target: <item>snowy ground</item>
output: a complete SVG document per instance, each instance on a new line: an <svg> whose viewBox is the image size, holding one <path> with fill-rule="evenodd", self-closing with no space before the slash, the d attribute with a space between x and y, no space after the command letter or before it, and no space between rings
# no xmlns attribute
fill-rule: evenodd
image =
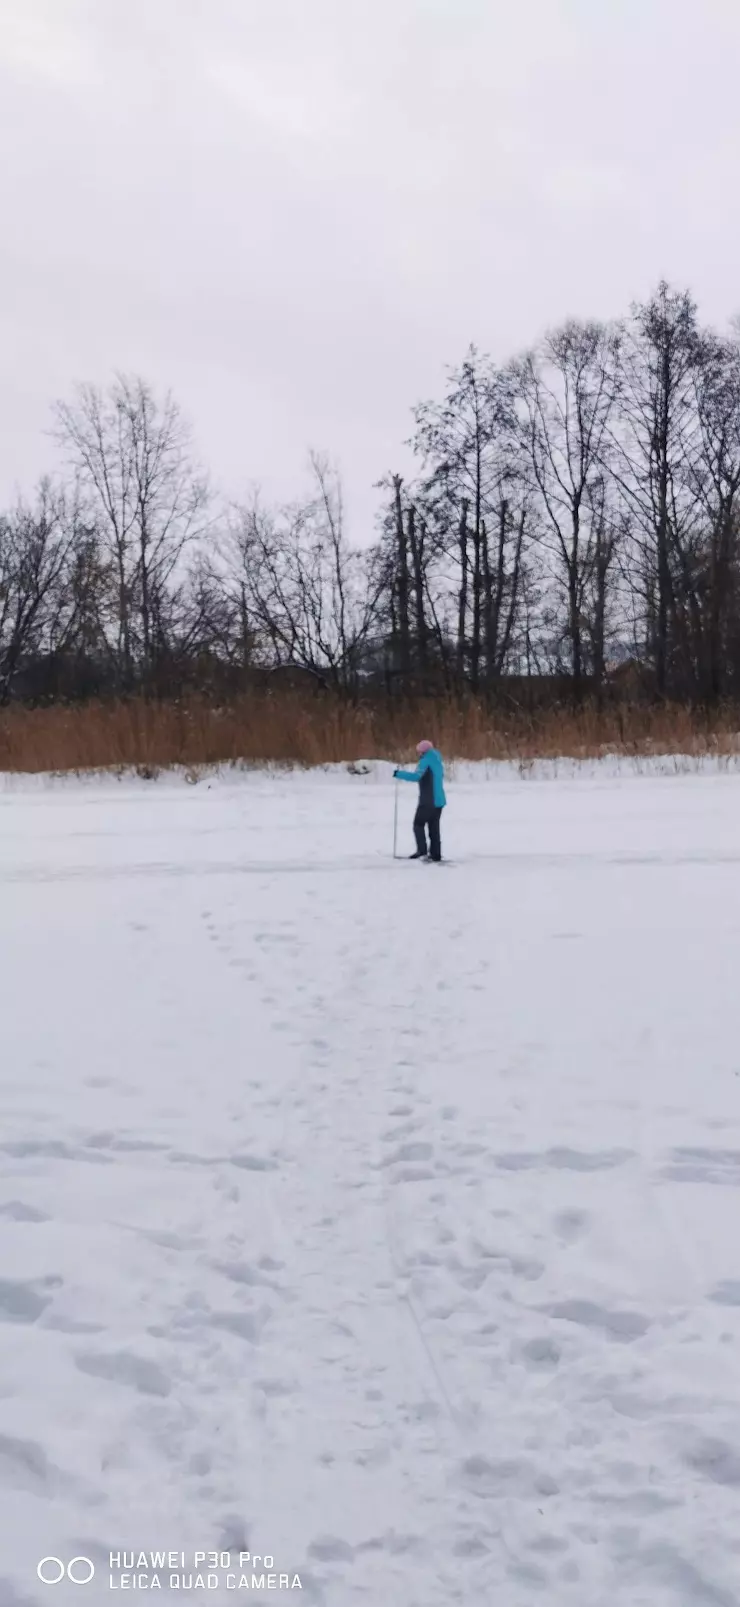
<svg viewBox="0 0 740 1607"><path fill-rule="evenodd" d="M158 782L6 783L0 792L2 1122L0 1126L0 1606L108 1602L110 1550L253 1551L303 1583L300 1599L338 1607L447 1607L454 1602L512 1607L736 1607L740 1597L740 777L629 775L612 771L534 781L472 770L451 784L443 838L454 864L441 868L390 861L393 797L388 773ZM98 1570L88 1588L39 1584L38 1561L89 1556ZM405 850L414 792L401 789Z"/></svg>

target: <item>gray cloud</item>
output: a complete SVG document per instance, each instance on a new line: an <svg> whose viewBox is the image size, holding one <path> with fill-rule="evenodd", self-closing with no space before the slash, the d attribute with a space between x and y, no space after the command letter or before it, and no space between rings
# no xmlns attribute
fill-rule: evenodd
<svg viewBox="0 0 740 1607"><path fill-rule="evenodd" d="M6 157L0 182L4 236L0 283L4 370L0 398L0 494L29 481L52 459L47 405L77 378L104 380L113 368L138 369L159 385L172 384L194 424L204 459L224 486L235 493L257 478L271 495L291 494L300 483L308 445L327 447L342 464L357 535L370 529L374 478L402 462L411 402L438 389L445 363L457 360L471 339L503 357L568 313L616 314L663 275L692 284L708 317L722 322L740 307L735 271L740 231L733 200L740 119L735 90L740 14L733 1L641 0L410 0L23 0L0 14L0 132Z"/></svg>

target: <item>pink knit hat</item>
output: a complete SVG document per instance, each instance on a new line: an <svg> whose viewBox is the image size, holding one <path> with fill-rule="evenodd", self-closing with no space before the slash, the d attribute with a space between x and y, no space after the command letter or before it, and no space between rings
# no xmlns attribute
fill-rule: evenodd
<svg viewBox="0 0 740 1607"><path fill-rule="evenodd" d="M433 743L427 740L423 740L418 743L416 750L417 754L421 756L425 753L433 750Z"/></svg>

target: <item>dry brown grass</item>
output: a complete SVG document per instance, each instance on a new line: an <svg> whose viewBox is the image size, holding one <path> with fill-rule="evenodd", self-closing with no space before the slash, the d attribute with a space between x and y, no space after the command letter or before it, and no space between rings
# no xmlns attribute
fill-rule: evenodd
<svg viewBox="0 0 740 1607"><path fill-rule="evenodd" d="M133 701L109 705L55 706L41 709L11 708L0 713L0 770L30 773L134 768L145 774L177 765L197 771L220 763L272 763L309 766L362 758L408 756L421 735L432 737L450 760L498 759L526 763L537 758L587 758L614 752L636 757L659 754L730 754L740 751L740 714L731 708L718 711L709 721L682 707L633 708L603 712L551 710L536 714L492 712L473 702L423 702L396 708L384 704L353 707L328 699L288 693L245 697L219 709L201 700L162 704Z"/></svg>

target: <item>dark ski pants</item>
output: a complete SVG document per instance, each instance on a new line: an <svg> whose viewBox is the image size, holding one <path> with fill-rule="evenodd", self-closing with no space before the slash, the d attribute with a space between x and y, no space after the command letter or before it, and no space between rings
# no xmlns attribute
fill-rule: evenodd
<svg viewBox="0 0 740 1607"><path fill-rule="evenodd" d="M413 827L417 850L420 855L428 854L432 860L437 861L441 859L440 825L442 809L438 807L419 804L414 817ZM427 827L429 835L429 847L427 847L426 833Z"/></svg>

